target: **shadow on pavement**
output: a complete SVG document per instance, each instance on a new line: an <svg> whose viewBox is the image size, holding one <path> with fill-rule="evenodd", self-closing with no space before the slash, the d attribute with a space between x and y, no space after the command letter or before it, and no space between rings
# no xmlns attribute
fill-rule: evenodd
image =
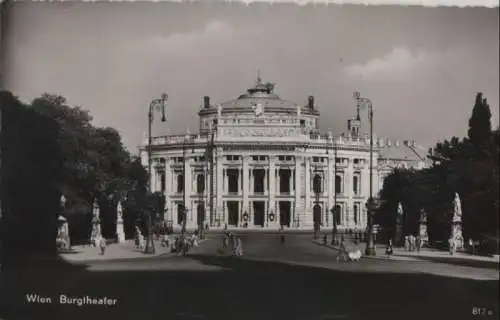
<svg viewBox="0 0 500 320"><path fill-rule="evenodd" d="M461 257L457 256L445 257L440 257L424 256L412 255L398 254L398 256L409 257L424 261L428 261L437 263L441 263L460 266L479 268L494 269L499 269L499 263L494 261L474 260Z"/></svg>
<svg viewBox="0 0 500 320"><path fill-rule="evenodd" d="M498 281L476 281L420 274L400 274L360 273L299 266L273 262L251 261L235 257L191 255L177 260L167 259L161 263L188 263L220 267L219 271L155 270L147 271L90 271L84 266L71 265L60 259L49 262L16 263L6 267L1 274L0 318L7 320L18 319L121 319L228 319L232 320L283 319L311 320L324 319L473 319L471 312L473 306L488 308L498 314ZM62 305L58 302L60 294L81 297L85 295L118 299L116 306L74 306ZM52 297L53 304L27 304L25 295L32 293Z"/></svg>

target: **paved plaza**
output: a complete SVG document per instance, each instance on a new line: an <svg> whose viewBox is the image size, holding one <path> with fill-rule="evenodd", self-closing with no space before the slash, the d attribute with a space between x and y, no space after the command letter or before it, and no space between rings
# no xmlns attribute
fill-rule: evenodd
<svg viewBox="0 0 500 320"><path fill-rule="evenodd" d="M70 263L62 258L59 263L35 264L12 270L6 270L2 275L2 318L7 319L34 319L43 311L51 319L175 319L295 319L299 320L344 319L493 319L498 317L498 269L439 262L377 259L363 259L358 262L335 262L336 250L313 242L311 234L287 234L285 244L280 243L278 234L239 233L243 241L244 257L233 257L228 250L221 251L222 234L208 234L208 239L186 256L162 255L124 260L108 260ZM116 305L110 306L84 304L80 306L58 303L61 294L73 297L104 297L117 300ZM26 292L53 297L57 303L48 304L26 303ZM472 311L474 307L484 308L491 316L473 318Z"/></svg>

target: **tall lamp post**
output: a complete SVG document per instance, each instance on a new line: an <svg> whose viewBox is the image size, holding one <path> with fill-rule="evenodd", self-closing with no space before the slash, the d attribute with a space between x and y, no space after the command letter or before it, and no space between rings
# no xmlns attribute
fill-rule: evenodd
<svg viewBox="0 0 500 320"><path fill-rule="evenodd" d="M151 180L152 174L152 125L154 118L154 111L162 111L162 116L161 121L164 122L166 121L166 107L168 96L166 93L163 93L160 98L152 100L149 106L148 117L148 184L148 195L151 194L152 190ZM151 207L149 203L150 200L148 196L147 216L147 233L146 244L145 248L144 253L151 254L155 254L155 248L152 235L152 212Z"/></svg>
<svg viewBox="0 0 500 320"><path fill-rule="evenodd" d="M338 191L336 187L337 167L337 149L332 140L332 145L334 149L334 206L332 210L332 238L331 243L332 245L336 245L337 225L337 216L339 213L337 209L337 195Z"/></svg>
<svg viewBox="0 0 500 320"><path fill-rule="evenodd" d="M361 96L359 92L354 92L353 95L357 102L358 119L359 121L359 113L360 109L368 108L368 115L370 127L370 147L369 170L369 197L367 206L368 212L367 211L368 217L367 225L368 238L365 255L369 256L373 256L377 253L375 252L374 233L374 228L373 199L373 108L371 100L367 98Z"/></svg>

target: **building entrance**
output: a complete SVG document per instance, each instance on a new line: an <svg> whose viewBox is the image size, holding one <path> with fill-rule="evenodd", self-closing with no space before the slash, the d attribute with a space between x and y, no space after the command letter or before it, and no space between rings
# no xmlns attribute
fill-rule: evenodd
<svg viewBox="0 0 500 320"><path fill-rule="evenodd" d="M227 202L228 214L228 225L231 226L238 226L239 218L239 202L237 201L229 201Z"/></svg>
<svg viewBox="0 0 500 320"><path fill-rule="evenodd" d="M290 227L291 219L291 202L289 201L281 201L279 202L280 224L281 226L285 226Z"/></svg>
<svg viewBox="0 0 500 320"><path fill-rule="evenodd" d="M253 203L253 222L255 226L262 226L263 228L265 221L265 202L263 201L256 201L254 202Z"/></svg>

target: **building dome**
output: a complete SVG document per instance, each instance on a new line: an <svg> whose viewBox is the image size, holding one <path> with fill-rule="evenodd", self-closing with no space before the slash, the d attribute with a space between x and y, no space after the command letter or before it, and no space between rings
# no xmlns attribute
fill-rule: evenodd
<svg viewBox="0 0 500 320"><path fill-rule="evenodd" d="M210 109L215 109L219 108L223 114L234 113L253 113L257 105L263 108L264 113L284 113L288 114L293 113L297 113L297 108L300 106L304 114L319 115L319 112L314 107L314 102L311 96L307 105L303 106L293 102L281 99L274 91L274 84L268 82L264 83L259 76L254 86L248 89L246 93L241 94L238 98L226 101L221 103L217 106L210 106ZM212 113L209 110L202 110L202 114Z"/></svg>

